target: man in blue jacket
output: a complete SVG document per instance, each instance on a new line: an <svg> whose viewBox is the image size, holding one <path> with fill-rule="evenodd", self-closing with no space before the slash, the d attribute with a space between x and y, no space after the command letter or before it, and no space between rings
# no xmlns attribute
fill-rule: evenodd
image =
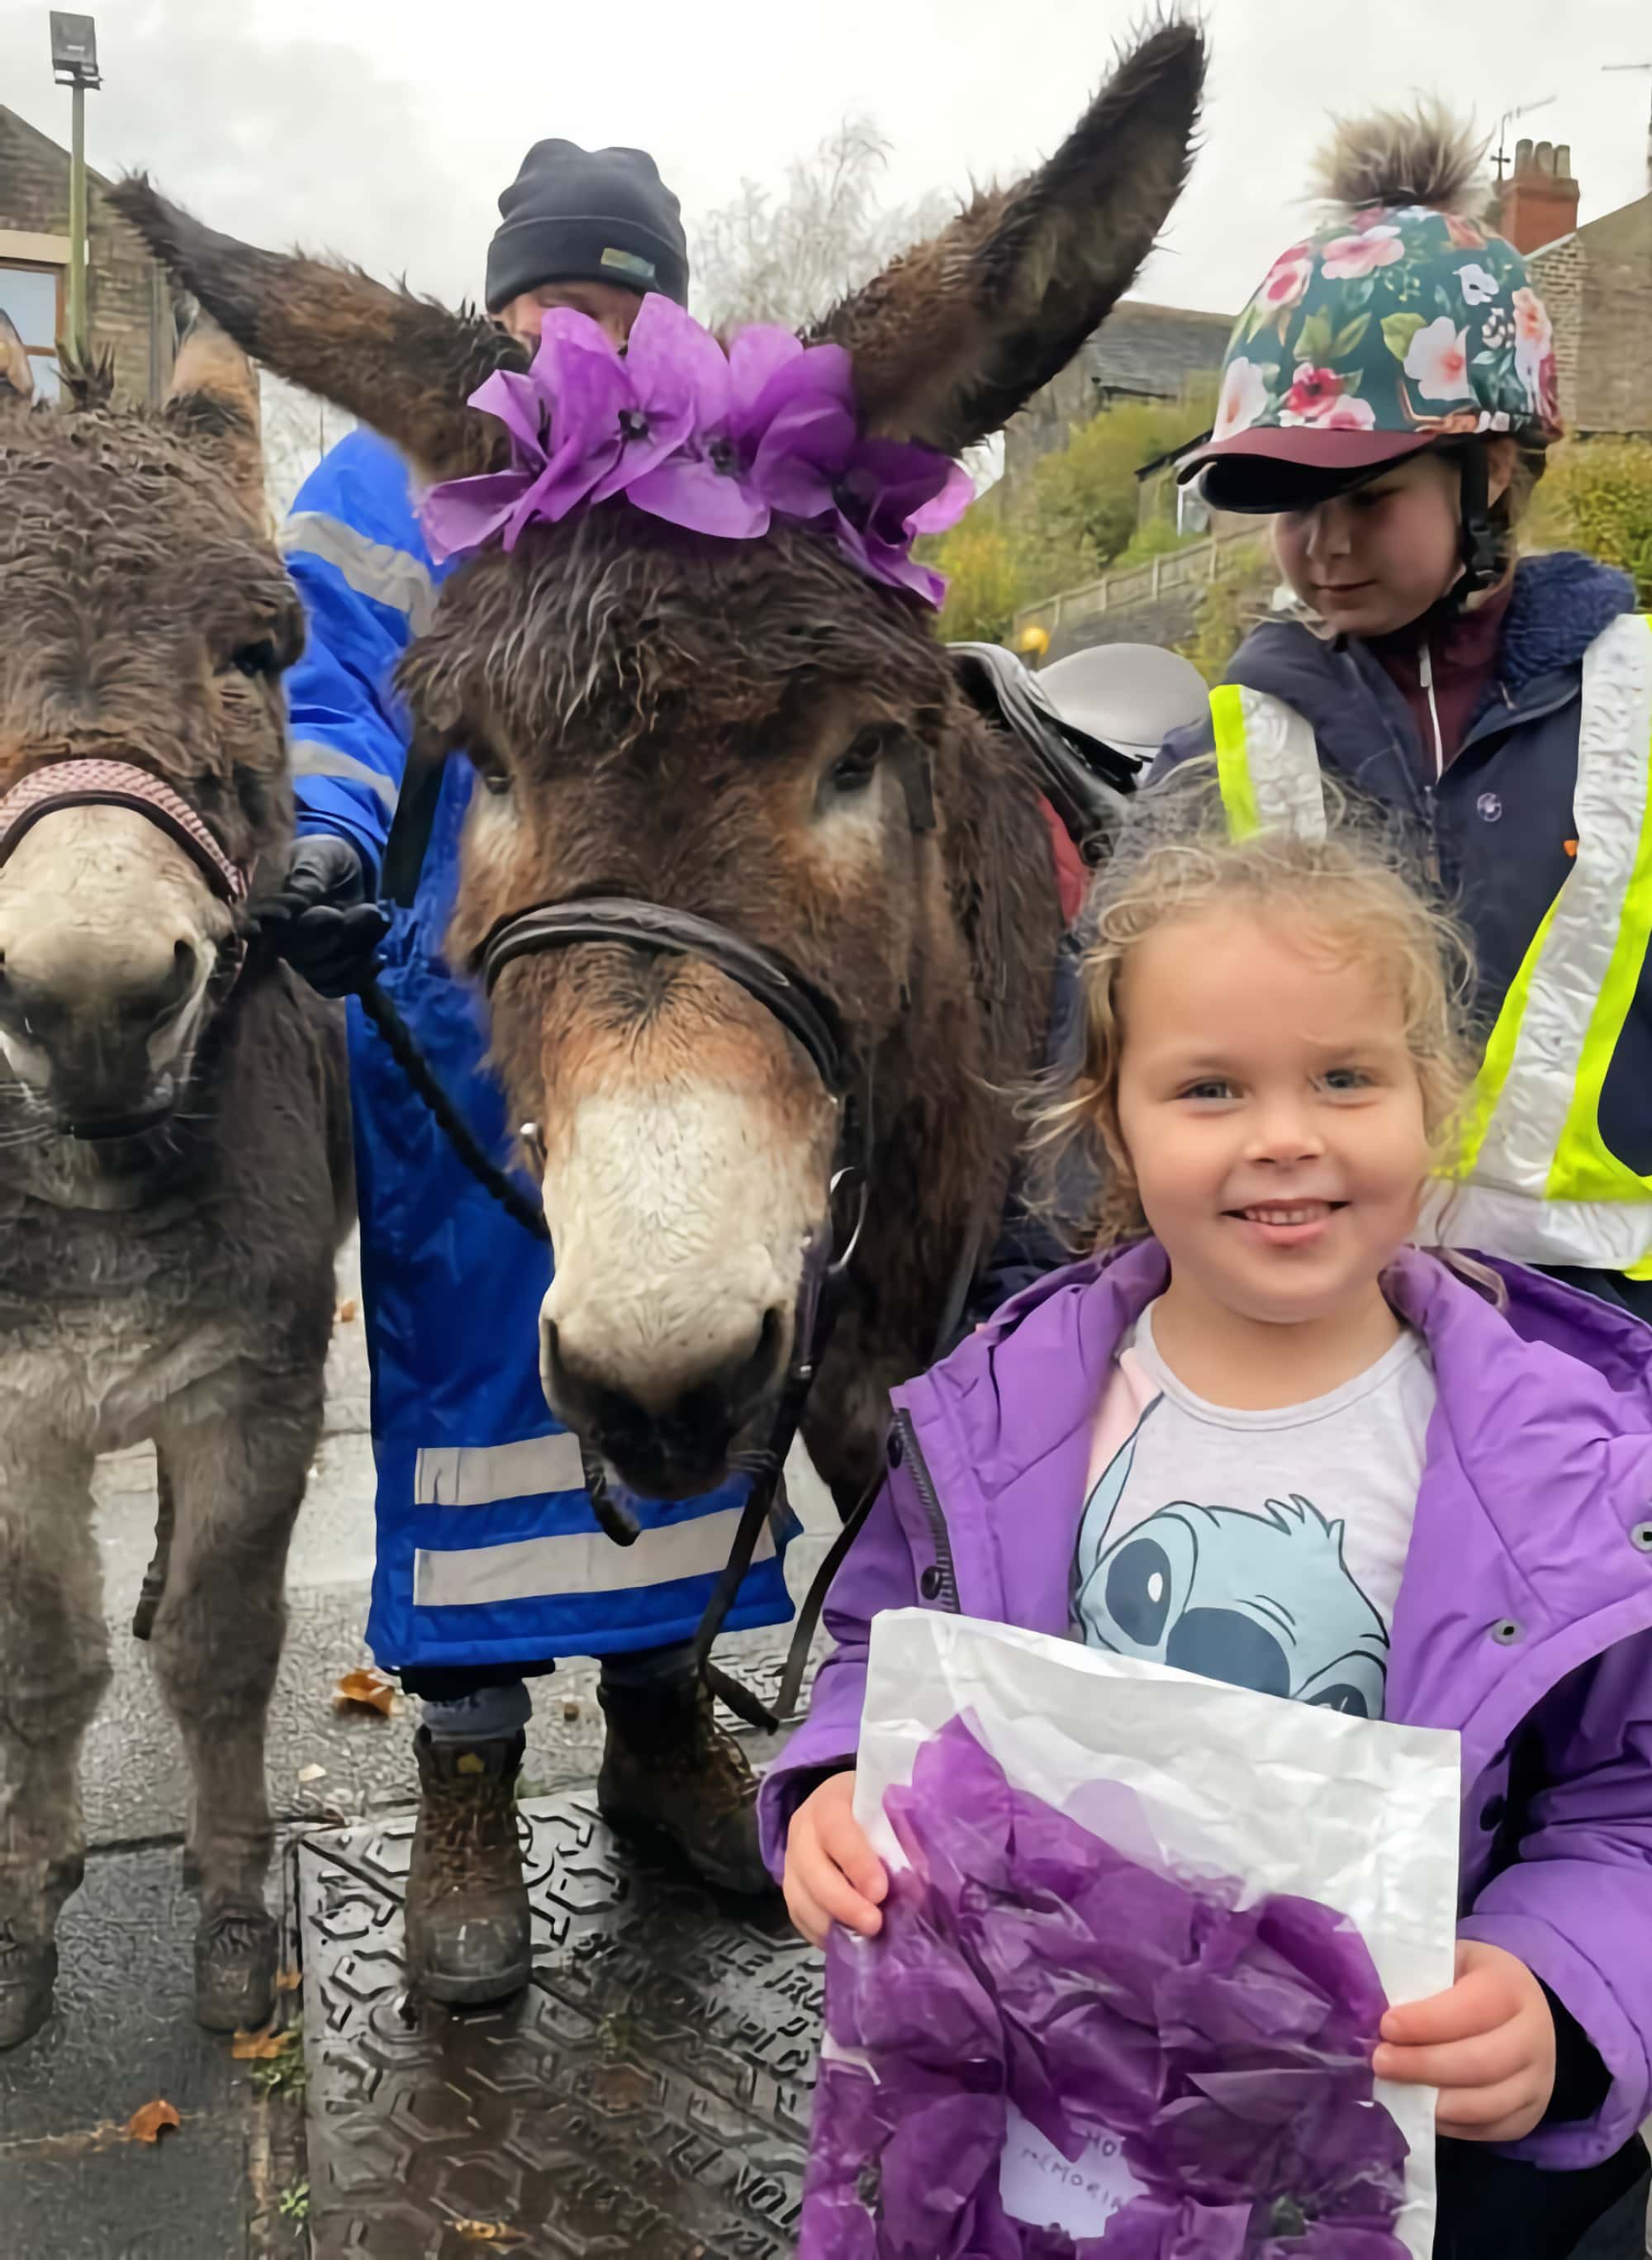
<svg viewBox="0 0 1652 2260"><path fill-rule="evenodd" d="M378 1541L368 1637L375 1655L425 1706L416 1743L422 1794L405 1909L409 1975L429 1998L456 2004L503 1999L529 1976L529 1920L513 1809L533 1678L564 1656L599 1656L606 1736L598 1802L616 1826L666 1837L708 1879L741 1892L764 1889L749 1769L691 1670L690 1641L727 1553L740 1486L668 1509L639 1508L642 1535L621 1550L600 1531L585 1493L578 1442L547 1413L537 1370L538 1312L547 1279L545 1250L466 1173L377 1036L353 1005L350 1029L364 1292L371 1364ZM406 462L377 437L358 431L331 452L299 493L282 544L309 615L309 647L288 682L300 833L278 904L287 955L321 988L344 994L383 924L373 903L408 752L407 723L392 689L396 662L430 619L440 577L417 526ZM488 258L486 305L502 325L534 343L547 306L576 306L622 343L647 291L687 303L689 268L678 205L644 152L540 142L505 194ZM383 940L382 979L430 1063L499 1162L511 1152L500 1090L483 1064L487 1037L480 998L441 959L471 774L457 760L447 764L417 898ZM790 1615L779 1555L771 1549L747 1577L726 1620L730 1629L774 1623Z"/></svg>

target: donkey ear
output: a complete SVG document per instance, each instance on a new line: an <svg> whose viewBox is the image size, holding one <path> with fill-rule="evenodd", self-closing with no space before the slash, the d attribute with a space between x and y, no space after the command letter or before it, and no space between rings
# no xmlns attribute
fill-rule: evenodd
<svg viewBox="0 0 1652 2260"><path fill-rule="evenodd" d="M509 444L499 424L467 409L468 396L497 368L526 368L529 357L523 345L474 314L454 315L430 301L379 284L359 270L297 255L275 255L208 229L163 199L140 175L111 190L110 200L179 283L190 292L243 349L275 372L361 418L394 443L431 479L470 475L504 462Z"/></svg>
<svg viewBox="0 0 1652 2260"><path fill-rule="evenodd" d="M938 238L912 250L830 315L814 334L850 349L867 429L876 435L914 440L954 455L993 432L1069 362L1135 277L1184 183L1198 124L1205 61L1203 36L1193 24L1166 21L1123 60L1066 143L1048 162L1014 189L981 194Z"/></svg>
<svg viewBox="0 0 1652 2260"><path fill-rule="evenodd" d="M34 389L32 368L19 334L10 317L0 310L0 398L11 397L27 402L32 398Z"/></svg>
<svg viewBox="0 0 1652 2260"><path fill-rule="evenodd" d="M199 311L177 352L164 412L167 423L211 458L222 470L247 514L261 526L264 511L261 407L256 376L247 357L208 315Z"/></svg>
<svg viewBox="0 0 1652 2260"><path fill-rule="evenodd" d="M112 348L105 348L80 360L62 347L59 349L59 368L61 395L73 412L92 412L111 407L115 392L115 369Z"/></svg>

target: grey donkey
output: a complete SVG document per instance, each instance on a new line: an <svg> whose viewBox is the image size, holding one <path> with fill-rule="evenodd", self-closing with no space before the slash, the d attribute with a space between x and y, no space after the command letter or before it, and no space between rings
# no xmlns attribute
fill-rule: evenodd
<svg viewBox="0 0 1652 2260"><path fill-rule="evenodd" d="M50 2013L58 1915L82 1874L80 1749L111 1672L90 1484L96 1455L153 1438L160 1463L162 1541L145 1604L160 1686L185 1745L192 1785L186 1856L199 1877L196 2013L215 2030L261 2022L274 1999L277 1938L263 1901L273 1833L264 1781L264 1721L282 1641L284 1560L320 1429L336 1247L352 1202L342 1021L256 944L257 907L283 870L293 821L279 672L302 646L301 608L266 530L254 380L240 354L205 327L183 344L169 398L159 411L114 410L105 378L69 371L63 404L33 405L0 373L0 2048L25 2040Z"/></svg>

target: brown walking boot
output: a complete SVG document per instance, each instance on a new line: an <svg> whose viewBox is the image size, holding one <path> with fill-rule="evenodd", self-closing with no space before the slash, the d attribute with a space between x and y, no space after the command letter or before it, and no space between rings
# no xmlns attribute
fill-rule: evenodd
<svg viewBox="0 0 1652 2260"><path fill-rule="evenodd" d="M405 1966L410 1983L428 1999L453 2006L476 2006L506 1999L526 1985L531 1971L531 1917L521 1856L515 1793L525 1748L524 1734L468 1742L437 1741L423 1727L415 1738L421 1793L405 1899Z"/></svg>
<svg viewBox="0 0 1652 2260"><path fill-rule="evenodd" d="M721 1889L748 1895L765 1894L775 1888L760 1855L755 1806L757 1783L738 1741L717 1724L710 1691L696 1677L644 1690L599 1685L599 1699L608 1721L604 1752L597 1784L597 1807L615 1832L663 1841L702 1877Z"/></svg>

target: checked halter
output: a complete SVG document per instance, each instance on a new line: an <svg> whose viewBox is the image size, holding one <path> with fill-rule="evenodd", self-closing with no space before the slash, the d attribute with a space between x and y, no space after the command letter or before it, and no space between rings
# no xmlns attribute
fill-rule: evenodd
<svg viewBox="0 0 1652 2260"><path fill-rule="evenodd" d="M592 898L541 905L504 917L489 933L472 960L490 998L504 968L522 958L590 942L616 943L655 954L692 956L727 976L764 1007L805 1051L837 1112L839 1126L826 1224L806 1246L794 1323L792 1357L728 1561L719 1576L694 1640L696 1665L708 1685L748 1723L773 1729L797 1694L791 1664L774 1712L711 1662L710 1651L751 1563L765 1520L774 1518L776 1541L783 1541L787 1505L783 1470L840 1308L844 1283L864 1225L869 1191L871 1086L869 1067L856 1077L838 1010L828 997L781 956L704 918L642 898ZM624 1546L634 1543L640 1527L626 1505L611 1491L598 1462L582 1446L587 1487L597 1520L611 1539ZM536 1126L526 1125L521 1137L542 1168L542 1148ZM793 1647L797 1676L805 1656Z"/></svg>
<svg viewBox="0 0 1652 2260"><path fill-rule="evenodd" d="M91 756L54 762L28 773L0 797L0 866L4 863L25 833L40 819L64 808L79 805L117 805L134 810L168 833L193 860L218 898L236 908L247 899L251 870L230 860L199 813L161 778L135 765Z"/></svg>

